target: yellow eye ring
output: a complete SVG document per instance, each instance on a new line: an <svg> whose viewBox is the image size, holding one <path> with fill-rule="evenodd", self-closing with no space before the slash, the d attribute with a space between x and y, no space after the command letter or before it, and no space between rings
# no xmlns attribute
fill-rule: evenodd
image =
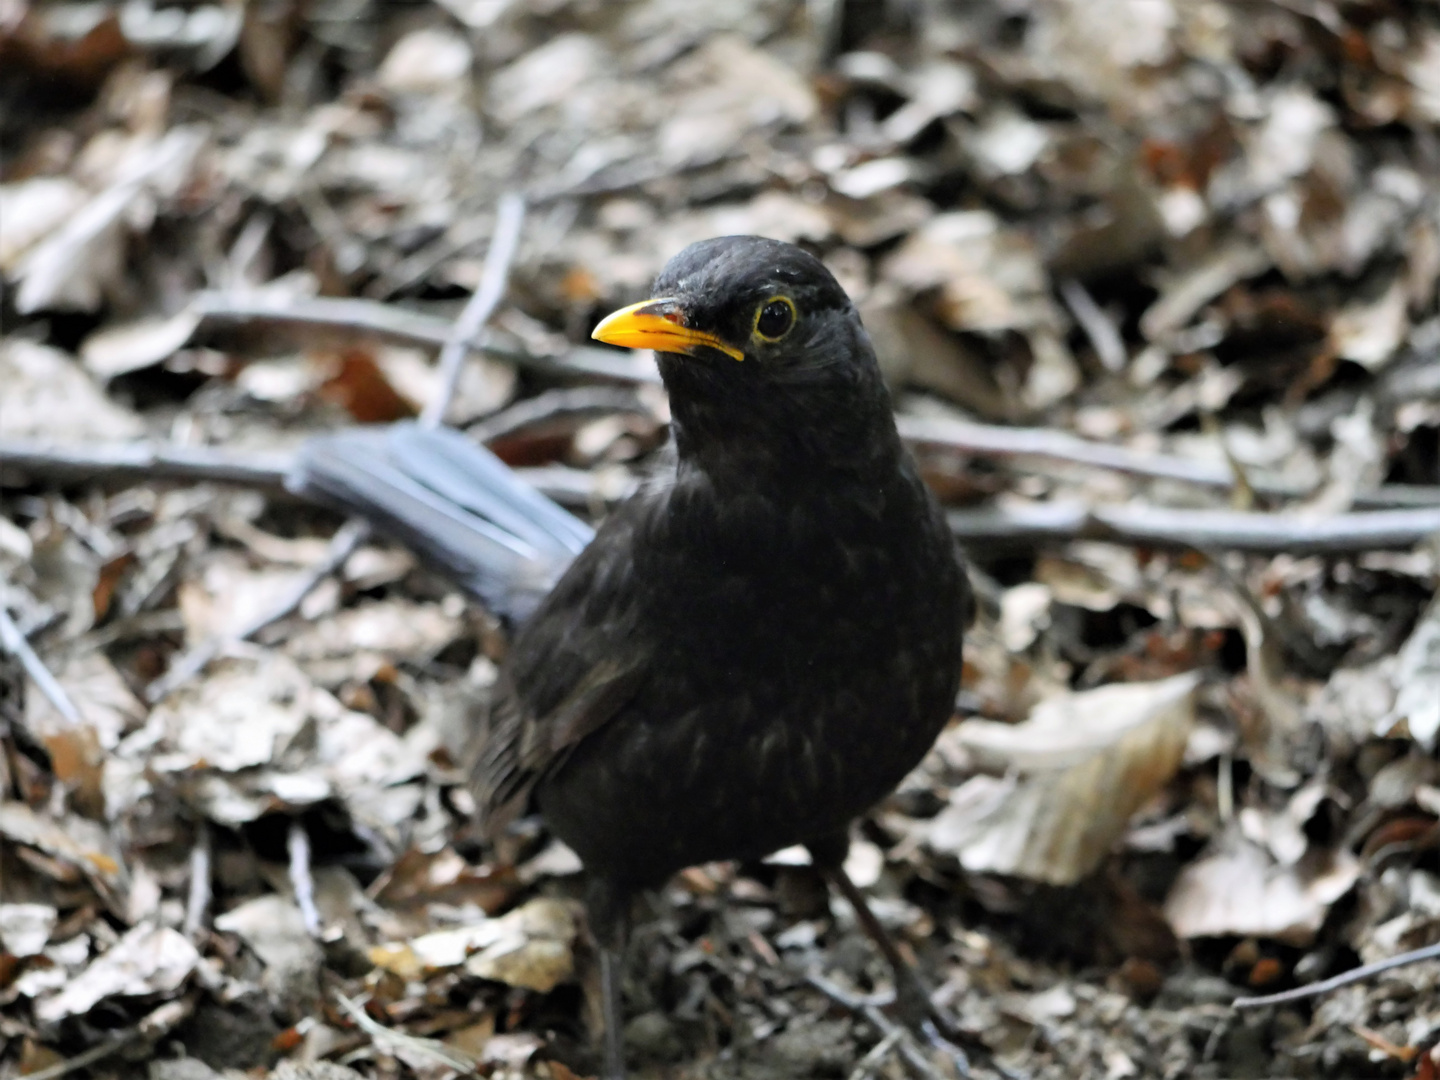
<svg viewBox="0 0 1440 1080"><path fill-rule="evenodd" d="M776 342L788 334L798 320L798 312L792 300L782 295L776 295L769 298L757 307L752 326L752 336L767 342Z"/></svg>

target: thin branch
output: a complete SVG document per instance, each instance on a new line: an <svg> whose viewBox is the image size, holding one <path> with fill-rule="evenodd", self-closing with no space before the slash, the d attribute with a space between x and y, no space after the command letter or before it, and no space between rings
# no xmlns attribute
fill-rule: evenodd
<svg viewBox="0 0 1440 1080"><path fill-rule="evenodd" d="M299 819L293 819L290 824L287 837L287 847L289 859L288 873L306 931L313 938L319 938L321 931L321 920L315 901L314 881L311 870L311 849L308 835Z"/></svg>
<svg viewBox="0 0 1440 1080"><path fill-rule="evenodd" d="M1440 532L1440 508L1365 511L1316 517L1239 511L1160 508L1141 504L1088 506L1072 502L1051 503L952 511L946 516L953 532L962 543L1028 546L1081 539L1180 549L1223 549L1264 553L1319 554L1410 547Z"/></svg>
<svg viewBox="0 0 1440 1080"><path fill-rule="evenodd" d="M1024 546L1087 539L1170 548L1211 548L1272 553L1331 553L1409 547L1440 532L1440 505L1361 511L1314 518L1280 513L1160 508L1137 503L1090 507L1074 501L950 511L948 519L961 542ZM174 458L168 451L127 445L53 449L27 442L0 441L0 468L14 464L36 478L88 476L99 472L119 476L244 483L247 476L264 488L280 488L291 462L274 455L267 459L208 449L204 463L185 452ZM609 486L577 471L553 466L516 472L559 501L574 505L611 501L628 494L628 485ZM971 452L1021 456L1038 450L1028 443L1022 448L992 437L993 433L1025 431L966 424L968 431L984 433L969 442ZM1129 455L1124 448L1099 447ZM932 431L919 441L931 441Z"/></svg>
<svg viewBox="0 0 1440 1080"><path fill-rule="evenodd" d="M913 1034L907 1029L889 1018L873 1002L849 995L838 986L816 972L806 974L806 982L846 1010L863 1018L879 1031L883 1039L893 1038L902 1057L911 1070L926 1080L944 1080L944 1075L922 1053ZM974 1075L966 1068L960 1074L966 1076Z"/></svg>
<svg viewBox="0 0 1440 1080"><path fill-rule="evenodd" d="M0 602L0 648L16 657L30 678L56 710L70 725L78 727L84 722L77 709L60 683L45 666L10 615L4 604Z"/></svg>
<svg viewBox="0 0 1440 1080"><path fill-rule="evenodd" d="M899 416L896 421L902 436L913 443L999 458L1021 458L1061 465L1095 467L1148 478L1171 480L1227 490L1234 486L1234 474L1227 464L1216 464L1171 456L1138 452L1127 447L1091 441L1063 432L1046 429L995 426L950 418ZM1306 494L1309 489L1274 478L1261 478L1252 482L1255 490L1264 494L1291 497Z"/></svg>
<svg viewBox="0 0 1440 1080"><path fill-rule="evenodd" d="M420 419L421 426L434 427L441 424L455 391L471 342L476 341L505 294L509 273L518 245L525 214L525 203L519 195L507 192L499 201L493 236L483 267L479 285L449 332L440 353L440 390L426 405Z"/></svg>
<svg viewBox="0 0 1440 1080"><path fill-rule="evenodd" d="M410 1035L387 1028L368 1015L363 1008L364 999L357 1001L336 990L335 997L343 1012L376 1044L389 1052L406 1051L467 1074L474 1070L477 1062L469 1055L436 1040Z"/></svg>
<svg viewBox="0 0 1440 1080"><path fill-rule="evenodd" d="M1124 368L1127 358L1127 352L1121 335L1110 318L1078 280L1068 277L1060 282L1059 289L1062 297L1086 335L1105 369L1111 372L1120 372Z"/></svg>
<svg viewBox="0 0 1440 1080"><path fill-rule="evenodd" d="M231 483L251 487L282 489L293 458L287 454L247 452L241 455L231 450L209 447L187 447L141 443L107 443L61 446L16 440L0 440L0 468L13 468L37 479L132 480L140 481L162 479L190 482Z"/></svg>
<svg viewBox="0 0 1440 1080"><path fill-rule="evenodd" d="M370 534L369 524L352 518L332 537L326 554L291 591L270 608L258 614L229 638L213 638L201 643L180 656L165 675L150 685L145 694L147 701L153 705L195 676L231 642L248 639L265 627L293 612L319 583L339 568Z"/></svg>
<svg viewBox="0 0 1440 1080"><path fill-rule="evenodd" d="M77 1055L27 1075L26 1080L57 1080L69 1074L94 1064L115 1053L139 1039L142 1033L138 1026L125 1030L121 1033Z"/></svg>
<svg viewBox="0 0 1440 1080"><path fill-rule="evenodd" d="M178 999L161 1004L134 1025L121 1031L107 1040L73 1057L27 1075L26 1080L57 1080L71 1073L94 1064L142 1038L152 1040L159 1039L194 1012L194 995L187 995Z"/></svg>
<svg viewBox="0 0 1440 1080"><path fill-rule="evenodd" d="M197 939L205 926L206 916L212 897L211 867L212 857L211 835L208 822L202 819L197 823L196 840L191 852L189 863L189 883L183 931L186 937L192 940Z"/></svg>
<svg viewBox="0 0 1440 1080"><path fill-rule="evenodd" d="M1267 995L1236 998L1232 1003L1232 1008L1241 1009L1284 1003L1316 997L1337 989L1365 980L1387 971L1432 959L1440 959L1440 943L1427 946L1359 967L1315 983L1281 992Z"/></svg>
<svg viewBox="0 0 1440 1080"><path fill-rule="evenodd" d="M444 319L369 299L316 297L279 299L255 293L200 292L191 300L190 317L199 317L193 336L216 330L288 326L305 332L328 331L348 337L374 337L431 349L442 349L451 336L452 324ZM631 383L659 383L658 369L650 356L594 346L575 346L557 354L536 354L502 348L472 339L467 346L486 355L527 368L552 373L595 376Z"/></svg>
<svg viewBox="0 0 1440 1080"><path fill-rule="evenodd" d="M633 389L624 387L581 385L552 389L521 400L467 427L465 432L478 443L486 443L553 420L581 416L607 416L626 413L652 415Z"/></svg>

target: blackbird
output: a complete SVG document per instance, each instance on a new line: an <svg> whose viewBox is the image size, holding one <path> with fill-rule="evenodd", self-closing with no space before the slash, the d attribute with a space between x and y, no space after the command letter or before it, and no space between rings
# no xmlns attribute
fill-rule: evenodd
<svg viewBox="0 0 1440 1080"><path fill-rule="evenodd" d="M516 560L497 573L481 558L475 592L522 614L487 713L479 719L470 777L485 828L492 835L530 807L580 856L588 873L586 907L601 959L607 1080L623 1077L619 967L631 898L691 864L758 857L794 844L807 845L815 864L847 897L896 970L898 990L912 1012L929 1004L842 867L852 821L882 798L921 760L952 713L972 602L966 574L945 520L899 438L877 360L852 302L819 260L794 245L734 235L695 243L670 260L654 284L655 296L604 318L592 335L604 343L654 350L670 402L672 439L663 463L567 565L586 533L535 524L522 507ZM350 507L378 501L372 461L364 478L338 479L358 458L349 450L311 459L308 482ZM407 468L413 480L493 523L496 482L463 498L462 455L449 464ZM441 526L393 506L375 515L423 548L436 549ZM467 561L441 543L436 557L453 570Z"/></svg>

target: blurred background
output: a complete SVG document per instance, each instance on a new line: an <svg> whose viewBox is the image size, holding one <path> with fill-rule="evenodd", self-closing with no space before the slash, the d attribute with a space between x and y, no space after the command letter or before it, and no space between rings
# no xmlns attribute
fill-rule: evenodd
<svg viewBox="0 0 1440 1080"><path fill-rule="evenodd" d="M598 318L639 298L670 255L708 235L757 232L818 252L860 306L928 480L953 512L982 596L957 721L923 767L859 829L851 869L935 980L939 998L1015 1077L1435 1077L1440 1025L1433 963L1285 1007L1234 1013L1231 997L1298 985L1440 939L1440 611L1435 601L1440 472L1440 8L1422 0L536 0L0 1L0 574L7 633L0 688L0 1074L305 1078L586 1075L596 975L577 923L575 860L533 829L500 853L476 845L452 751L504 648L495 623L400 549L371 539L336 548L337 518L278 493L293 452L318 431L411 418L441 391L434 355L478 283L508 196L526 205L507 287L445 415L553 496L592 519L631 489L666 433L667 407L648 361L588 344ZM627 989L637 1076L917 1076L888 1036L804 981L816 969L857 993L884 981L883 969L807 869L785 855L764 865L697 867L666 888L637 938ZM143 441L169 448L157 459L116 448Z"/></svg>

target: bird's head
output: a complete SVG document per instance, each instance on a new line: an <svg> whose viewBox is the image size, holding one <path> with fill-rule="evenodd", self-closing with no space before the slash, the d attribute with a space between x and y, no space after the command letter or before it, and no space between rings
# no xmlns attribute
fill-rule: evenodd
<svg viewBox="0 0 1440 1080"><path fill-rule="evenodd" d="M591 336L610 345L655 349L684 451L684 439L734 443L763 426L771 439L784 439L787 428L808 439L827 429L839 438L842 430L876 422L891 426L888 399L871 346L849 297L819 259L794 245L755 236L727 236L694 243L672 258L656 279L653 298L625 307L602 320Z"/></svg>
<svg viewBox="0 0 1440 1080"><path fill-rule="evenodd" d="M834 363L841 324L855 320L853 304L820 260L794 245L754 236L726 236L694 243L672 258L654 282L655 297L613 312L594 329L593 338L622 347L652 349L664 357L686 357L716 366L751 361L776 373L782 368ZM753 371L737 377L754 378L761 372Z"/></svg>

